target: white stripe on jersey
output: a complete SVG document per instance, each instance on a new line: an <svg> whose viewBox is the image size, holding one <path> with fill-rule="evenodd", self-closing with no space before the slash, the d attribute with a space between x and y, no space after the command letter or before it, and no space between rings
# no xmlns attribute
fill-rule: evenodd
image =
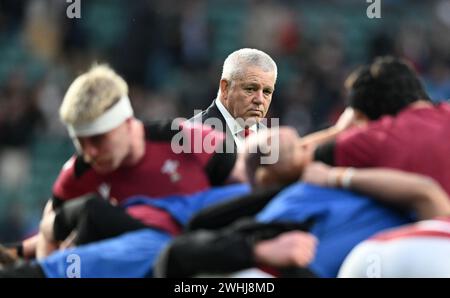
<svg viewBox="0 0 450 298"><path fill-rule="evenodd" d="M354 248L344 261L337 276L342 277L357 277L361 278L370 277L380 277L384 278L401 277L405 278L420 277L450 277L450 221L447 219L428 220L383 232L368 240L364 241Z"/></svg>

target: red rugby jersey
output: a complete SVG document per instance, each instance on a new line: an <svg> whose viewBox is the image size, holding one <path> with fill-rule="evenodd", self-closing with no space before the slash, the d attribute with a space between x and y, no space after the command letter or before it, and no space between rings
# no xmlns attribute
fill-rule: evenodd
<svg viewBox="0 0 450 298"><path fill-rule="evenodd" d="M222 184L234 166L235 154L210 152L192 153L174 153L171 147L171 140L180 130L170 130L170 122L158 122L145 126L146 142L145 155L138 164L128 167L122 167L111 173L103 175L97 173L79 156L74 156L65 164L53 186L54 197L61 200L68 200L89 193L94 192L116 198L119 202L128 197L135 195L143 195L151 197L161 197L176 194L188 194L203 190L212 185ZM218 144L224 140L224 134L203 126L194 127L190 126L185 128L181 131L188 141L195 134L202 139L208 137Z"/></svg>
<svg viewBox="0 0 450 298"><path fill-rule="evenodd" d="M450 157L450 104L444 103L433 107L409 108L402 111L396 116L386 116L370 124L365 128L352 129L343 133L337 137L334 149L334 160L336 166L370 167L384 167L398 169L430 176L440 183L450 196Z"/></svg>

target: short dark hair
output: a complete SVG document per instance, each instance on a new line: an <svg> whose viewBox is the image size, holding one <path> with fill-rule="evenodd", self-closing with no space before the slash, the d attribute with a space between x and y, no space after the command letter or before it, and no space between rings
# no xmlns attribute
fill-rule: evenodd
<svg viewBox="0 0 450 298"><path fill-rule="evenodd" d="M350 75L346 82L346 87L349 92L348 105L362 112L371 120L375 120L384 115L394 115L410 104L419 100L430 100L417 74L411 65L402 59L387 56L377 58L372 64L365 66L359 68Z"/></svg>

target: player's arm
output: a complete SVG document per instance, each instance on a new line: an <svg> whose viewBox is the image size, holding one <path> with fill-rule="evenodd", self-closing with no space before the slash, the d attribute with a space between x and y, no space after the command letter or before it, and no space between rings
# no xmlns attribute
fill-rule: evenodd
<svg viewBox="0 0 450 298"><path fill-rule="evenodd" d="M19 254L18 256L22 256L27 259L30 259L35 257L35 255L38 239L38 235L34 235L24 240L22 243L23 248L22 249L22 253L21 255Z"/></svg>
<svg viewBox="0 0 450 298"><path fill-rule="evenodd" d="M300 231L307 228L309 224L277 223L262 224L248 220L241 220L233 225L218 231L200 230L179 236L162 252L155 267L155 276L160 277L187 277L200 274L223 273L228 273L261 265L281 267L292 266L305 266L311 261L314 255L316 242L315 238L308 233Z"/></svg>
<svg viewBox="0 0 450 298"><path fill-rule="evenodd" d="M362 126L366 124L368 120L362 113L356 110L351 107L347 107L334 125L328 128L307 135L302 138L301 143L305 146L316 148L320 145L328 143L334 141L339 134L344 131L354 126Z"/></svg>
<svg viewBox="0 0 450 298"><path fill-rule="evenodd" d="M282 189L281 187L275 187L271 188L254 190L250 193L231 200L228 200L208 207L203 209L194 215L189 222L186 228L186 230L210 229L208 230L223 228L242 218L254 216L256 214L266 206Z"/></svg>
<svg viewBox="0 0 450 298"><path fill-rule="evenodd" d="M420 219L427 219L437 216L450 214L450 200L447 194L437 182L430 178L422 175L404 172L398 170L377 168L369 169L337 168L333 168L321 163L315 163L306 167L302 179L307 182L324 186L347 188L367 195L377 199L384 203L388 203L412 209L415 211Z"/></svg>
<svg viewBox="0 0 450 298"><path fill-rule="evenodd" d="M77 191L84 191L82 187L84 183L78 181L81 176L89 170L89 165L84 162L82 158L73 155L64 165L60 173L53 186L53 196L48 200L44 209L40 224L40 232L37 234L23 241L17 246L17 250L20 256L28 259L37 257L36 252L47 250L44 246L43 235L41 230L48 230L53 227L49 223L54 216L56 210L61 207L64 203L66 201L77 196Z"/></svg>
<svg viewBox="0 0 450 298"><path fill-rule="evenodd" d="M8 258L13 261L17 261L20 258L34 258L37 242L37 234L21 241L14 243L8 243L1 247L0 251L0 255L9 257ZM0 264L5 264L2 257L2 260L0 260Z"/></svg>
<svg viewBox="0 0 450 298"><path fill-rule="evenodd" d="M320 161L333 166L352 166L363 167L374 166L373 163L376 159L380 150L383 146L379 138L373 136L371 129L366 128L369 121L367 117L361 112L350 107L348 107L340 117L334 126L318 132L303 137L299 142L310 161Z"/></svg>

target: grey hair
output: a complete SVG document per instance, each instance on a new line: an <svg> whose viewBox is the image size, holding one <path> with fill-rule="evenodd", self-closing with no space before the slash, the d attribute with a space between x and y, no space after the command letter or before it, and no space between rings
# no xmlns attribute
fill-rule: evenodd
<svg viewBox="0 0 450 298"><path fill-rule="evenodd" d="M266 72L274 72L275 80L276 82L277 74L277 66L273 59L269 55L262 51L255 49L248 48L244 48L231 53L225 60L223 66L222 74L221 79L232 80L237 79L241 77L245 74L245 69L249 67L257 67L261 69Z"/></svg>
<svg viewBox="0 0 450 298"><path fill-rule="evenodd" d="M261 69L265 72L274 72L275 83L277 78L277 66L275 62L269 55L262 51L257 49L248 48L244 48L233 52L225 60L223 66L221 78L228 81L232 81L241 78L245 75L245 72L248 67L257 67ZM220 87L216 96L220 99L221 93Z"/></svg>

